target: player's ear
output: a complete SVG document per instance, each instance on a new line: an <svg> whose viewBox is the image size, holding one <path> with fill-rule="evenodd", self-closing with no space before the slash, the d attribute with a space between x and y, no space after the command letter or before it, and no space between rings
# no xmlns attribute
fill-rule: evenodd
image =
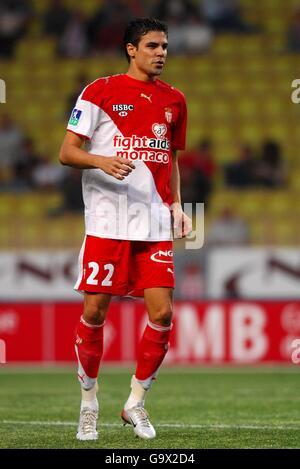
<svg viewBox="0 0 300 469"><path fill-rule="evenodd" d="M126 46L128 55L131 57L129 58L134 58L135 56L136 48L132 43L128 43Z"/></svg>

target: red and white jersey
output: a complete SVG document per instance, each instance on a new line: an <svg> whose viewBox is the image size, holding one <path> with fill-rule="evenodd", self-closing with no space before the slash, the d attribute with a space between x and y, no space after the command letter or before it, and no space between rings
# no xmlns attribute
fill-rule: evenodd
<svg viewBox="0 0 300 469"><path fill-rule="evenodd" d="M174 88L160 80L145 82L132 78L125 74L98 79L86 87L79 97L71 115L67 129L86 138L85 148L91 155L120 156L134 161L135 168L124 180L120 181L98 169L84 169L82 180L85 211L86 234L113 239L152 241L168 240L172 239L170 206L172 202L170 179L172 168L172 151L185 149L186 123L186 105L184 95Z"/></svg>

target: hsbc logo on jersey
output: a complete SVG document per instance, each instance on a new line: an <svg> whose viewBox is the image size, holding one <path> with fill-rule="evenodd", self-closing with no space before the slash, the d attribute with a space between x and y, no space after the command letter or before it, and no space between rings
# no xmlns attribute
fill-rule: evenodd
<svg viewBox="0 0 300 469"><path fill-rule="evenodd" d="M128 115L128 112L130 112L134 110L134 105L130 104L113 104L112 107L112 111L114 112L118 112L119 116L124 117Z"/></svg>
<svg viewBox="0 0 300 469"><path fill-rule="evenodd" d="M155 253L153 253L150 257L151 260L160 263L173 263L173 251L169 250L164 251L160 250Z"/></svg>

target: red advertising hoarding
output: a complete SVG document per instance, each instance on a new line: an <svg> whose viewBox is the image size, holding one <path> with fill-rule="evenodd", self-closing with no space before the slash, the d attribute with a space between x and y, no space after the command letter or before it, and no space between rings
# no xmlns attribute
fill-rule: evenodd
<svg viewBox="0 0 300 469"><path fill-rule="evenodd" d="M175 303L174 320L170 349L166 359L168 364L256 364L274 362L292 364L293 341L300 338L300 302L225 302L179 302ZM8 303L0 305L0 339L6 350L6 362L10 364L18 362L28 363L71 362L75 360L73 342L75 328L82 311L82 305L78 303ZM105 326L105 351L102 361L119 364L131 363L136 359L137 346L146 323L147 316L143 303L138 301L113 302Z"/></svg>

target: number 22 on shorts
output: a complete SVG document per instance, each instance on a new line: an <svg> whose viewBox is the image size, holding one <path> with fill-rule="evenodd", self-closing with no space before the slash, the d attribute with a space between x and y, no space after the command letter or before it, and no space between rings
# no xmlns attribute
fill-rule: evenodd
<svg viewBox="0 0 300 469"><path fill-rule="evenodd" d="M99 264L96 262L89 262L87 266L93 270L87 279L86 283L90 285L98 285L99 282L96 278L99 272L100 268ZM114 272L114 266L111 264L105 264L104 267L104 271L108 271L106 276L103 281L102 280L101 286L112 286L112 283L111 278Z"/></svg>

